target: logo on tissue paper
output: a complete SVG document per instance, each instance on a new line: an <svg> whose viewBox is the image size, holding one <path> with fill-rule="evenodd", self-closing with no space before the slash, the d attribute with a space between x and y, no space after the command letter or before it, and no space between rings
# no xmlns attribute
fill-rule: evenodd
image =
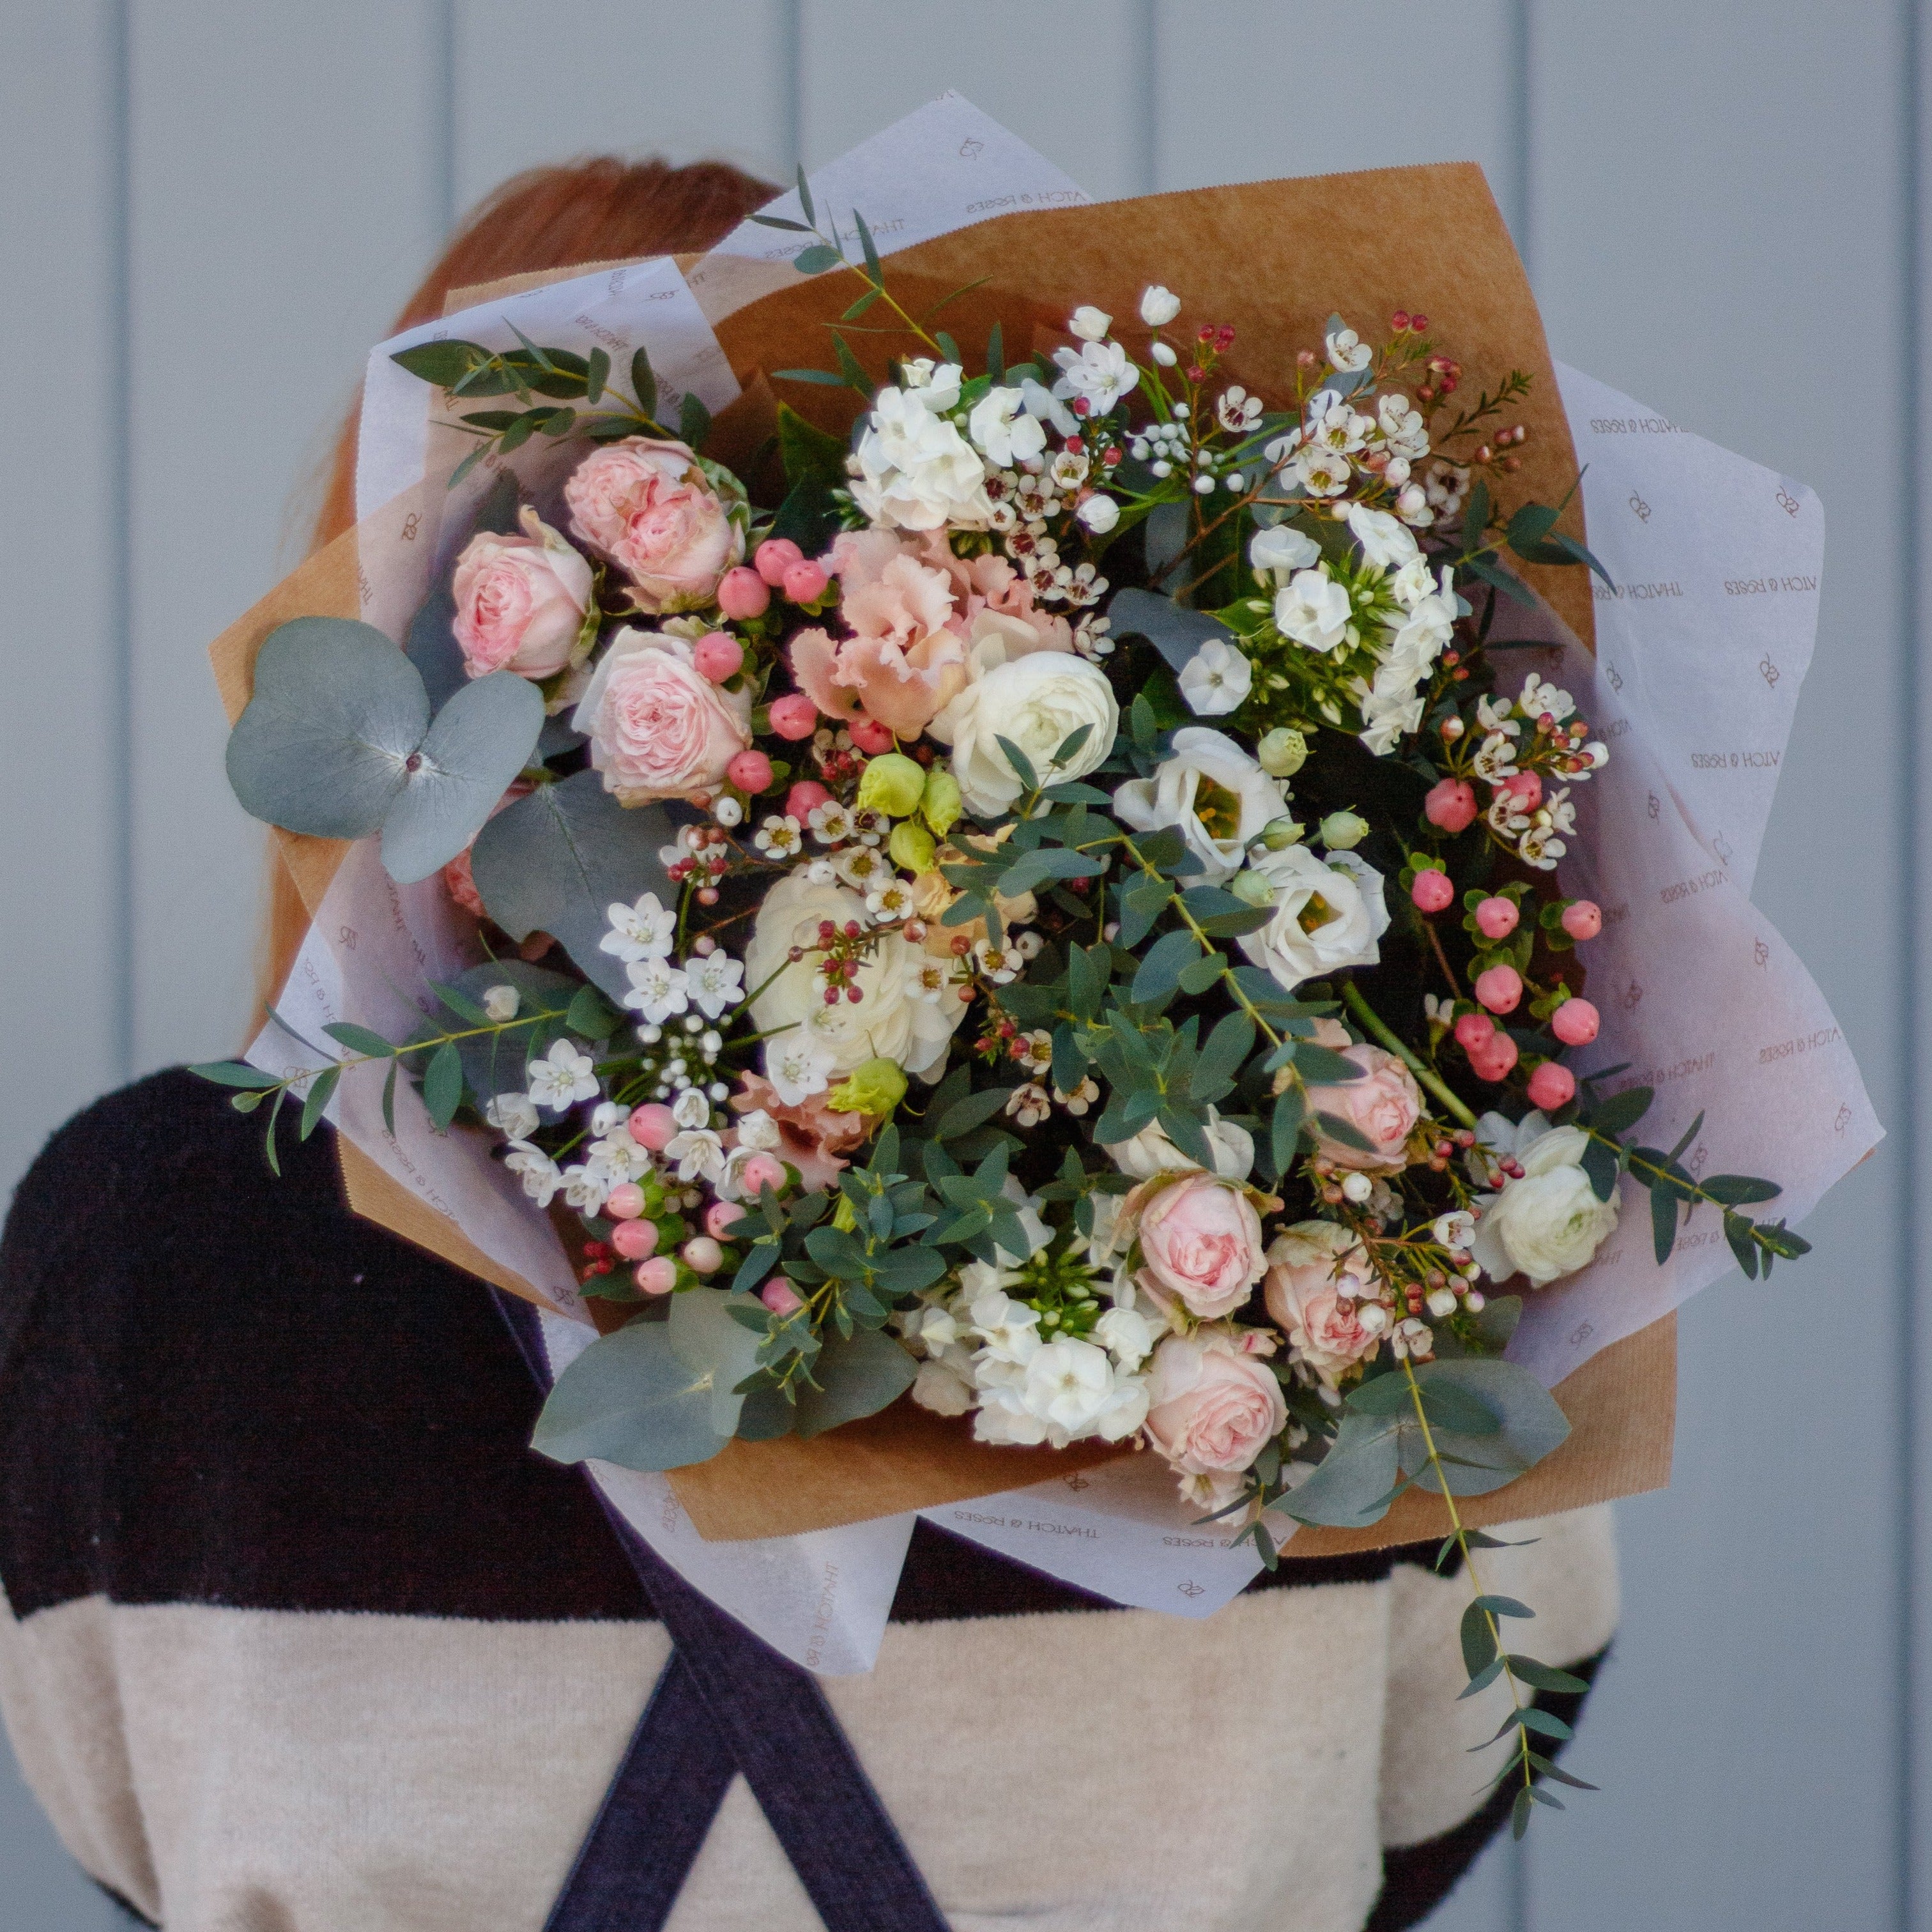
<svg viewBox="0 0 1932 1932"><path fill-rule="evenodd" d="M831 1628L838 1591L839 1571L836 1564L828 1562L823 1567L821 1590L809 1628L806 1660L808 1667L816 1668L822 1656L822 1645Z"/></svg>
<svg viewBox="0 0 1932 1932"><path fill-rule="evenodd" d="M1632 980L1628 986L1620 1000L1620 1003L1626 1011L1634 1011L1643 997L1643 989L1640 982Z"/></svg>
<svg viewBox="0 0 1932 1932"><path fill-rule="evenodd" d="M962 158L970 161L976 160L983 151L985 144L976 137L970 136L960 145L958 152Z"/></svg>
<svg viewBox="0 0 1932 1932"><path fill-rule="evenodd" d="M356 928L345 923L338 926L338 942L348 950L355 950L358 943L358 934Z"/></svg>
<svg viewBox="0 0 1932 1932"><path fill-rule="evenodd" d="M1620 692L1623 686L1624 681L1614 664L1607 664L1606 672L1609 680L1613 689Z"/></svg>
<svg viewBox="0 0 1932 1932"><path fill-rule="evenodd" d="M1176 1586L1179 1592L1191 1600L1204 1593L1204 1587L1190 1580Z"/></svg>
<svg viewBox="0 0 1932 1932"><path fill-rule="evenodd" d="M1760 662L1757 668L1761 676L1770 688L1774 688L1780 674L1778 668L1767 655Z"/></svg>
<svg viewBox="0 0 1932 1932"><path fill-rule="evenodd" d="M1648 794L1648 816L1654 821L1659 818L1660 809L1660 801L1654 791Z"/></svg>
<svg viewBox="0 0 1932 1932"><path fill-rule="evenodd" d="M1822 1049L1841 1040L1840 1029L1835 1024L1817 1029L1808 1034L1781 1040L1760 1048L1760 1063L1763 1064Z"/></svg>
<svg viewBox="0 0 1932 1932"><path fill-rule="evenodd" d="M1721 861L1727 866L1735 850L1721 832L1714 836L1712 842L1712 848Z"/></svg>
<svg viewBox="0 0 1932 1932"><path fill-rule="evenodd" d="M1841 1135L1851 1123L1852 1114L1848 1104L1842 1102L1834 1119L1834 1130Z"/></svg>
<svg viewBox="0 0 1932 1932"><path fill-rule="evenodd" d="M1592 595L1597 602L1646 602L1664 598L1680 598L1684 595L1677 580L1644 583L1624 583L1610 586L1592 579Z"/></svg>
<svg viewBox="0 0 1932 1932"><path fill-rule="evenodd" d="M1790 516L1795 518L1798 515L1802 505L1788 490L1780 486L1776 494L1776 500L1778 505Z"/></svg>
<svg viewBox="0 0 1932 1932"><path fill-rule="evenodd" d="M1091 1486L1090 1480L1077 1471L1072 1474L1064 1479L1066 1487L1076 1493Z"/></svg>
<svg viewBox="0 0 1932 1932"><path fill-rule="evenodd" d="M1651 506L1642 499L1641 495L1634 490L1628 500L1629 506L1641 522L1647 523L1652 514Z"/></svg>
<svg viewBox="0 0 1932 1932"><path fill-rule="evenodd" d="M1755 964L1762 969L1767 965L1770 957L1770 950L1766 940L1760 937L1754 940L1754 957Z"/></svg>
<svg viewBox="0 0 1932 1932"><path fill-rule="evenodd" d="M1580 1346L1594 1331L1593 1324L1587 1322L1582 1324L1570 1333L1568 1340L1572 1346Z"/></svg>
<svg viewBox="0 0 1932 1932"><path fill-rule="evenodd" d="M401 539L405 542L414 542L418 536L420 524L419 513L412 512L406 518L400 532Z"/></svg>

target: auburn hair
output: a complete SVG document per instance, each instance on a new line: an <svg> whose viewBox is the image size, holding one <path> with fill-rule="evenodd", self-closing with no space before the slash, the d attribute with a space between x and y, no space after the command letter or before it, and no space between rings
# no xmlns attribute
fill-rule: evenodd
<svg viewBox="0 0 1932 1932"><path fill-rule="evenodd" d="M710 160L676 167L656 158L633 164L606 157L531 170L506 182L469 214L395 320L393 334L441 316L450 291L540 270L710 248L778 190L729 164ZM271 850L268 916L260 963L259 992L262 1002L273 998L292 962L308 926L308 914L286 871ZM328 464L327 483L310 548L320 549L354 524L358 401L346 417Z"/></svg>

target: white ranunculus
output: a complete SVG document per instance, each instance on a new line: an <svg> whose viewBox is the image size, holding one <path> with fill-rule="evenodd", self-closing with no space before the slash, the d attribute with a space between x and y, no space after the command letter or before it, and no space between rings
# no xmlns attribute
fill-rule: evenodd
<svg viewBox="0 0 1932 1932"><path fill-rule="evenodd" d="M1181 307L1180 298L1163 285L1153 284L1143 290L1139 304L1141 321L1150 328L1159 328L1174 320Z"/></svg>
<svg viewBox="0 0 1932 1932"><path fill-rule="evenodd" d="M1500 1192L1479 1197L1475 1204L1478 1218L1470 1250L1478 1265L1495 1282L1520 1271L1539 1287L1586 1265L1617 1222L1620 1200L1615 1192L1608 1201L1599 1200L1580 1162L1589 1144L1589 1136L1575 1126L1550 1129L1540 1114L1532 1114L1512 1134L1516 1144L1500 1150L1513 1156L1523 1169L1522 1178L1504 1181ZM1486 1125L1498 1117L1484 1116Z"/></svg>
<svg viewBox="0 0 1932 1932"><path fill-rule="evenodd" d="M1178 682L1182 695L1196 716L1222 716L1237 710L1249 695L1252 683L1252 668L1246 656L1224 639L1211 638L1202 645L1179 674Z"/></svg>
<svg viewBox="0 0 1932 1932"><path fill-rule="evenodd" d="M1046 433L1039 421L1025 412L1024 393L1017 387L997 386L990 389L973 408L968 422L970 440L993 464L1004 470L1042 455L1046 448Z"/></svg>
<svg viewBox="0 0 1932 1932"><path fill-rule="evenodd" d="M1025 790L996 741L1002 736L1018 747L1042 782L1062 782L1084 776L1106 760L1113 748L1119 722L1118 704L1106 676L1096 664L1070 652L1035 649L1018 656L1012 653L1016 640L1002 628L976 639L968 654L968 684L930 722L930 735L952 747L952 769L968 809L984 818L1010 809ZM1084 724L1092 726L1084 743L1063 766L1052 762L1058 747Z"/></svg>
<svg viewBox="0 0 1932 1932"><path fill-rule="evenodd" d="M856 453L858 470L851 485L854 501L873 524L912 530L986 527L992 514L981 459L954 424L926 406L923 392L888 388L880 390Z"/></svg>
<svg viewBox="0 0 1932 1932"><path fill-rule="evenodd" d="M1248 845L1288 808L1282 782L1268 776L1254 758L1225 734L1204 727L1190 725L1173 733L1169 755L1148 778L1126 781L1114 791L1115 815L1134 830L1150 832L1172 826L1180 829L1189 849L1202 862L1205 883L1220 883L1240 869Z"/></svg>
<svg viewBox="0 0 1932 1932"><path fill-rule="evenodd" d="M768 1050L809 1042L831 1058L832 1072L844 1075L874 1056L892 1060L909 1074L935 1079L944 1066L951 1037L965 1010L958 1000L928 1001L911 997L911 982L923 956L895 927L876 931L869 955L856 970L860 1001L826 1004L812 952L801 962L787 964L789 948L817 946L820 922L868 923L862 897L838 884L814 884L793 873L772 885L759 908L745 956L748 983L763 988L750 1008L760 1031L788 1029L767 1043Z"/></svg>
<svg viewBox="0 0 1932 1932"><path fill-rule="evenodd" d="M1352 502L1346 512L1349 526L1367 562L1390 572L1399 570L1419 555L1418 548L1409 530L1393 515Z"/></svg>
<svg viewBox="0 0 1932 1932"><path fill-rule="evenodd" d="M1344 643L1353 616L1353 606L1347 589L1319 568L1300 570L1276 594L1274 622L1283 636L1322 655L1332 652Z"/></svg>
<svg viewBox="0 0 1932 1932"><path fill-rule="evenodd" d="M1150 1124L1129 1141L1106 1146L1104 1149L1121 1172L1137 1180L1148 1180L1157 1174L1196 1169L1199 1164L1183 1153L1156 1121ZM1222 1179L1244 1181L1251 1172L1254 1159L1253 1138L1244 1128L1221 1118L1216 1108L1209 1106L1205 1129L1215 1173Z"/></svg>
<svg viewBox="0 0 1932 1932"><path fill-rule="evenodd" d="M1312 537L1288 523L1258 530L1250 542L1249 555L1251 565L1256 570L1277 573L1277 582L1284 582L1292 572L1310 567L1319 560L1320 544Z"/></svg>
<svg viewBox="0 0 1932 1932"><path fill-rule="evenodd" d="M1378 939L1390 922L1382 877L1352 851L1331 854L1326 862L1304 845L1294 845L1251 861L1252 868L1274 891L1274 916L1268 926L1240 937L1239 943L1251 961L1269 970L1286 989L1344 968L1377 963Z"/></svg>

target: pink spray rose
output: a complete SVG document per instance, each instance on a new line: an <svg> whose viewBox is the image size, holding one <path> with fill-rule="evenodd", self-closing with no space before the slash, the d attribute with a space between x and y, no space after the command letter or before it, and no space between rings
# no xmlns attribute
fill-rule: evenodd
<svg viewBox="0 0 1932 1932"><path fill-rule="evenodd" d="M1143 1261L1138 1280L1156 1296L1178 1298L1198 1320L1211 1320L1229 1313L1246 1300L1264 1268L1259 1219L1243 1188L1198 1170L1153 1187L1150 1196L1138 1188L1127 1198L1124 1211L1138 1214L1138 1231Z"/></svg>
<svg viewBox="0 0 1932 1932"><path fill-rule="evenodd" d="M1190 1336L1169 1336L1155 1351L1150 1371L1146 1432L1150 1442L1179 1474L1198 1478L1235 1474L1250 1467L1265 1444L1282 1430L1286 1421L1286 1407L1276 1376L1264 1361L1244 1351L1235 1336L1205 1330Z"/></svg>
<svg viewBox="0 0 1932 1932"><path fill-rule="evenodd" d="M1361 1305L1376 1303L1376 1288L1367 1254L1348 1229L1333 1222L1316 1220L1295 1224L1278 1234L1269 1247L1264 1297L1269 1313L1286 1334L1293 1352L1333 1386L1342 1371L1374 1352L1380 1328L1364 1325Z"/></svg>
<svg viewBox="0 0 1932 1932"><path fill-rule="evenodd" d="M710 682L695 669L692 644L685 639L627 627L616 633L573 716L574 728L590 737L592 765L602 773L605 788L628 806L674 797L693 799L715 792L723 784L731 760L749 746L750 694L731 692Z"/></svg>
<svg viewBox="0 0 1932 1932"><path fill-rule="evenodd" d="M1373 1046L1358 1045L1346 1048L1342 1056L1364 1070L1364 1077L1358 1080L1310 1086L1307 1096L1311 1112L1329 1114L1354 1128L1372 1145L1368 1150L1346 1144L1316 1128L1319 1156L1337 1168L1372 1172L1397 1171L1406 1164L1405 1144L1422 1112L1422 1095L1408 1068L1396 1056Z"/></svg>
<svg viewBox="0 0 1932 1932"><path fill-rule="evenodd" d="M572 533L614 562L631 581L638 608L651 614L699 608L712 601L724 574L743 557L744 536L692 450L682 442L633 436L596 450L580 463L564 485Z"/></svg>
<svg viewBox="0 0 1932 1932"><path fill-rule="evenodd" d="M526 506L521 513L522 536L478 532L458 558L452 584L457 609L452 628L472 679L506 669L536 680L552 676L571 662L591 598L593 574L587 561Z"/></svg>

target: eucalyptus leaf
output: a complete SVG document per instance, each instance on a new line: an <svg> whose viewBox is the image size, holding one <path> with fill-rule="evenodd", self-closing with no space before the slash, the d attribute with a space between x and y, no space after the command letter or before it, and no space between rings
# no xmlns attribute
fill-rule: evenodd
<svg viewBox="0 0 1932 1932"><path fill-rule="evenodd" d="M1136 634L1146 637L1176 673L1184 670L1204 643L1216 640L1232 644L1232 635L1226 626L1211 616L1179 606L1173 600L1132 586L1117 592L1109 609L1113 635L1119 637Z"/></svg>
<svg viewBox="0 0 1932 1932"><path fill-rule="evenodd" d="M568 1464L596 1458L642 1471L662 1471L705 1461L717 1454L728 1438L712 1426L714 1375L692 1368L671 1346L668 1322L638 1321L591 1344L558 1378L537 1420L531 1446L554 1461Z"/></svg>
<svg viewBox="0 0 1932 1932"><path fill-rule="evenodd" d="M908 1352L890 1335L879 1329L860 1328L848 1339L829 1338L812 1370L818 1388L802 1386L799 1389L796 1432L808 1438L883 1409L910 1387L917 1372L917 1364Z"/></svg>
<svg viewBox="0 0 1932 1932"><path fill-rule="evenodd" d="M734 1310L756 1310L761 1318L767 1312L755 1298L704 1286L678 1293L671 1298L667 1325L671 1348L679 1360L701 1378L710 1402L710 1426L720 1436L729 1436L736 1428L743 1397L734 1390L755 1371L762 1336L733 1317Z"/></svg>
<svg viewBox="0 0 1932 1932"><path fill-rule="evenodd" d="M512 1024L500 1032L473 1035L454 1043L460 1055L466 1084L482 1103L501 1094L525 1089L528 1058L546 1051L560 1034L570 1030L564 1018L580 988L575 980L562 974L511 958L468 968L452 982L454 989L478 1002L494 988L508 985L519 996L519 1009Z"/></svg>

